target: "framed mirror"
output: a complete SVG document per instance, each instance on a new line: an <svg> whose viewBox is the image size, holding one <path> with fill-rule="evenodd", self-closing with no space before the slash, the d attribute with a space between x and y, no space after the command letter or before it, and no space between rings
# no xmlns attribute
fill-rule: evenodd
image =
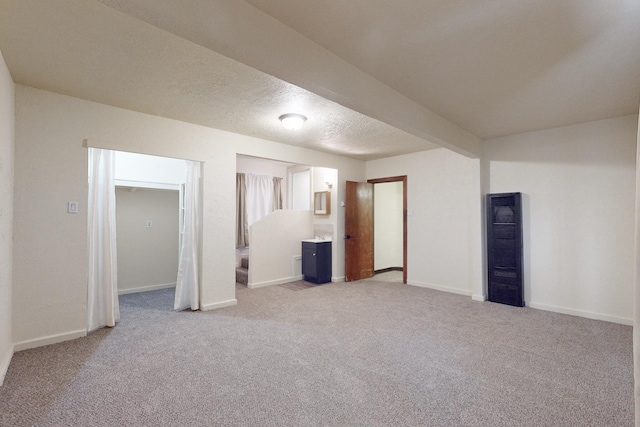
<svg viewBox="0 0 640 427"><path fill-rule="evenodd" d="M326 191L322 192L314 192L314 215L330 215L330 191Z"/></svg>

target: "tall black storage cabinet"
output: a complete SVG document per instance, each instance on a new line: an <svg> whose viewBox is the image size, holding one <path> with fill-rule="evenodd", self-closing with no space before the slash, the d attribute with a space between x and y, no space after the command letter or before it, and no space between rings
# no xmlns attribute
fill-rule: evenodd
<svg viewBox="0 0 640 427"><path fill-rule="evenodd" d="M488 265L488 297L489 301L522 307L524 303L523 276L523 250L521 193L487 194L487 243Z"/></svg>

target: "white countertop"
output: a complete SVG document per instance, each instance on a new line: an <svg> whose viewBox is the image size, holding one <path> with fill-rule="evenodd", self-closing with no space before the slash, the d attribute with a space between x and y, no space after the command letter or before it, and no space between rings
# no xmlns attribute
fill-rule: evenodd
<svg viewBox="0 0 640 427"><path fill-rule="evenodd" d="M302 242L319 243L327 242L331 242L332 241L331 237L327 237L323 238L319 238L307 239L302 240Z"/></svg>

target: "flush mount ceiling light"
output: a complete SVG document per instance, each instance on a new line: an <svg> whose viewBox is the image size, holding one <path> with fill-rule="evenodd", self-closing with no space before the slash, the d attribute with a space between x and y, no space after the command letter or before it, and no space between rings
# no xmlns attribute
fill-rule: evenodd
<svg viewBox="0 0 640 427"><path fill-rule="evenodd" d="M284 114L279 117L279 119L282 123L285 128L292 130L297 130L301 128L307 119L304 115L291 113L287 113L289 114Z"/></svg>

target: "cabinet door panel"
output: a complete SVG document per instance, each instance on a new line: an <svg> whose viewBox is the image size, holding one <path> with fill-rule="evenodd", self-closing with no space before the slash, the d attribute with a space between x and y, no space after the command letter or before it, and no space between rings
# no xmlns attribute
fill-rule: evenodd
<svg viewBox="0 0 640 427"><path fill-rule="evenodd" d="M316 268L316 259L315 248L303 247L302 252L302 271L303 275L311 276L315 276Z"/></svg>

